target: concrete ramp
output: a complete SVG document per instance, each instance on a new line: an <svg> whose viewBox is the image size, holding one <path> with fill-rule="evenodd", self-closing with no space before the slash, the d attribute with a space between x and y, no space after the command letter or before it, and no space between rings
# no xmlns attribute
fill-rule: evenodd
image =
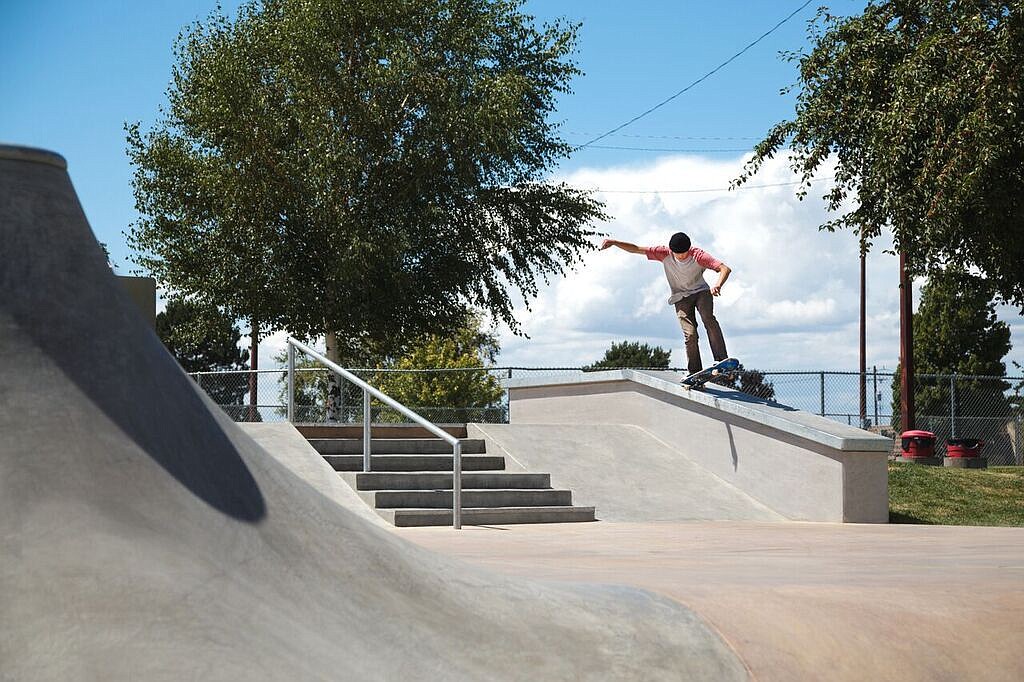
<svg viewBox="0 0 1024 682"><path fill-rule="evenodd" d="M697 466L691 474L697 484L709 475L779 516L792 520L883 523L888 521L887 461L891 440L786 406L708 383L705 391L687 391L678 384L681 374L616 370L547 377L509 380L510 422L515 425L556 425L580 436L587 445L595 442L581 426L627 425L639 429L635 442L619 441L615 455L596 455L608 461L627 462L636 450L662 468ZM730 514L739 509L734 505L722 506L721 486L711 483L706 492L698 491L706 499L688 501L691 509ZM647 448L651 437L674 452L674 458ZM586 446L580 448L580 467L588 466ZM633 482L650 480L640 472L628 472ZM611 498L592 502L600 511ZM608 451L609 443L599 444L595 453ZM691 494L692 488L680 487L680 494Z"/></svg>
<svg viewBox="0 0 1024 682"><path fill-rule="evenodd" d="M256 442L268 455L274 458L324 497L381 529L390 527L378 514L374 513L352 488L344 482L326 460L292 424L285 422L270 423L236 423L237 427Z"/></svg>
<svg viewBox="0 0 1024 682"><path fill-rule="evenodd" d="M634 589L546 584L501 577L415 547L346 510L257 445L204 396L167 353L116 282L88 226L59 156L36 150L0 147L0 592L0 678L6 680L410 680L743 679L748 673L729 647L693 612L670 600Z"/></svg>
<svg viewBox="0 0 1024 682"><path fill-rule="evenodd" d="M755 521L783 521L784 517L768 508L638 427L628 425L470 424L469 433L487 440L489 452L505 454L509 470L514 465L523 471L538 470L551 471L553 486L572 489L577 504L596 507L598 520L619 521L746 520Z"/></svg>

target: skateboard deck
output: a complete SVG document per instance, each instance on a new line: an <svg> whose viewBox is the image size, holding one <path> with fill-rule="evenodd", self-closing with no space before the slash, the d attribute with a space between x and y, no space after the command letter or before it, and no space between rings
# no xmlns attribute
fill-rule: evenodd
<svg viewBox="0 0 1024 682"><path fill-rule="evenodd" d="M687 389L700 388L707 382L714 378L725 375L729 375L737 370L740 364L736 358L729 358L720 361L711 366L700 371L689 375L681 380L681 386Z"/></svg>

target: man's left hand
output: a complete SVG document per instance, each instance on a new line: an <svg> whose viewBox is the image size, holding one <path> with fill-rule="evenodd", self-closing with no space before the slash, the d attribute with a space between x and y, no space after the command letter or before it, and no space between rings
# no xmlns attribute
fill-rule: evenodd
<svg viewBox="0 0 1024 682"><path fill-rule="evenodd" d="M715 285L710 288L710 291L713 296L720 296L721 292L721 288L719 285Z"/></svg>

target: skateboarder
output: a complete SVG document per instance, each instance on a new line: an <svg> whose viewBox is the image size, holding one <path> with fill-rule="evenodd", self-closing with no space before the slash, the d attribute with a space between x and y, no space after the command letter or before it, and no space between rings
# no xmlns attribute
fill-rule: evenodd
<svg viewBox="0 0 1024 682"><path fill-rule="evenodd" d="M702 369L699 347L695 310L700 316L706 330L714 359L717 363L728 358L724 337L713 310L713 296L717 296L732 271L729 267L701 249L692 246L690 239L685 233L677 232L671 238L668 246L641 247L634 244L612 239L605 239L600 246L601 250L614 246L631 253L645 255L647 259L662 263L671 291L668 302L675 307L677 317L683 332L689 373L694 374ZM702 275L707 268L718 273L718 281L710 287Z"/></svg>

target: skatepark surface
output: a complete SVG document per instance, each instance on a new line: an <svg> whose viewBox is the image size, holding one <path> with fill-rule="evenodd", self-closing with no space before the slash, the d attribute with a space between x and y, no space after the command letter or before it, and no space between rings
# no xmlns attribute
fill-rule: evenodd
<svg viewBox="0 0 1024 682"><path fill-rule="evenodd" d="M48 152L0 146L0 484L0 680L456 680L1023 679L1020 633L1024 627L1024 529L734 522L596 523L451 529L390 529L381 524L286 425L239 427L211 403L168 354L115 280L85 220L61 158Z"/></svg>
<svg viewBox="0 0 1024 682"><path fill-rule="evenodd" d="M696 610L724 636L758 680L1024 680L1021 638L1024 628L1024 528L1006 528L847 524L709 522L675 523L603 523L465 528L462 533L440 528L398 528L394 532L421 545L511 575L552 580L635 585L668 596Z"/></svg>
<svg viewBox="0 0 1024 682"><path fill-rule="evenodd" d="M484 436L491 454L504 454L508 470L551 472L553 486L572 490L575 504L596 507L598 519L612 521L747 520L760 521L783 521L784 517L763 505L640 428L628 425L473 424L469 426L471 436Z"/></svg>
<svg viewBox="0 0 1024 682"><path fill-rule="evenodd" d="M170 356L112 275L78 202L60 156L39 150L0 147L0 519L0 680L414 680L745 679L748 673L729 646L693 611L668 598L629 587L551 584L496 573L417 547L353 512L312 485L318 474L272 456L218 410Z"/></svg>

